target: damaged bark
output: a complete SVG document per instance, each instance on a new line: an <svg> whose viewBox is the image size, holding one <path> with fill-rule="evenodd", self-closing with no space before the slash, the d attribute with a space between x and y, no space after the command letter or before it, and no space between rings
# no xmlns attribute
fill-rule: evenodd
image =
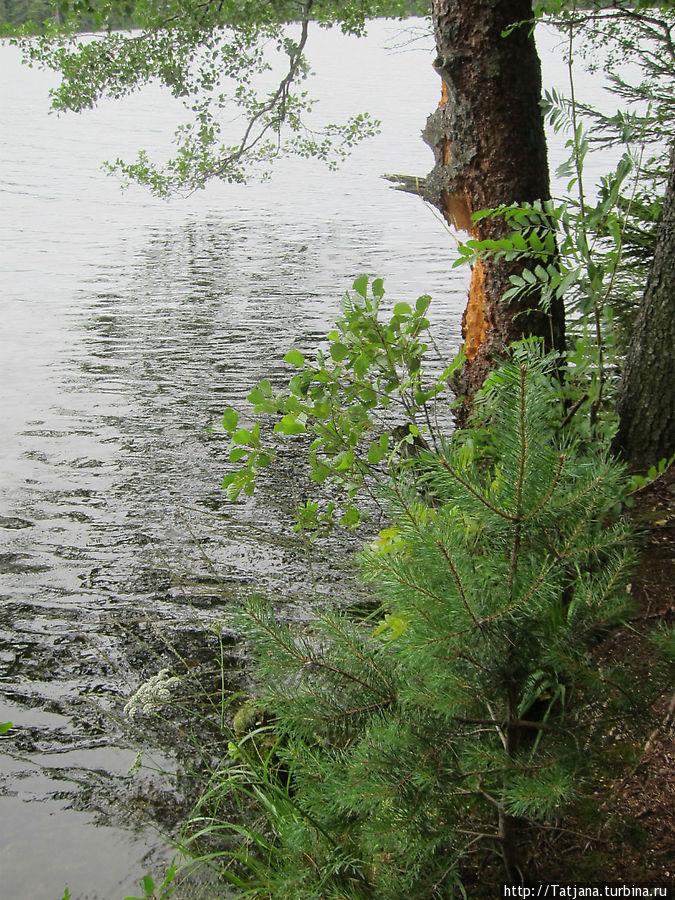
<svg viewBox="0 0 675 900"><path fill-rule="evenodd" d="M442 97L438 108L429 118L422 136L435 153L435 167L422 184L423 197L441 210L448 223L479 240L505 238L510 230L501 218L485 218L474 224L472 213L506 204L548 199L550 195L546 144L540 107L541 85L540 64L531 32L532 6L530 0L433 0L432 9L437 51L434 67L442 79ZM536 296L521 302L501 303L501 298L510 285L509 276L522 270L524 263L485 258L475 265L462 326L466 364L455 385L458 392L467 396L464 417L470 408L471 399L505 347L528 334L542 336L548 348L564 349L564 311L561 303L547 313L536 307ZM503 31L517 22L524 22L505 37Z"/></svg>

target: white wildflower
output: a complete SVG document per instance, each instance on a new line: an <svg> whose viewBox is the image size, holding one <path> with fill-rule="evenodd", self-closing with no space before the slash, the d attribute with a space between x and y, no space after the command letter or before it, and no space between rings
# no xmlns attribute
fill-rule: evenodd
<svg viewBox="0 0 675 900"><path fill-rule="evenodd" d="M162 669L159 673L141 684L125 705L124 712L132 719L138 714L147 715L155 715L161 711L162 706L170 702L173 692L181 683L181 678L170 675L170 670Z"/></svg>

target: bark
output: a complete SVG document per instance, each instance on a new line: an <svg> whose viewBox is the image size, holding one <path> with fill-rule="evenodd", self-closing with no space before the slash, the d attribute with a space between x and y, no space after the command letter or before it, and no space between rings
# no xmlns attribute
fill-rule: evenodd
<svg viewBox="0 0 675 900"><path fill-rule="evenodd" d="M505 237L509 230L502 220L487 218L474 225L472 213L506 204L549 199L549 177L543 120L539 104L541 93L540 64L529 23L532 18L532 0L432 0L432 11L438 55L433 66L442 78L442 95L439 107L428 120L423 136L435 153L435 166L423 185L424 196L441 210L449 223L480 240ZM561 303L548 314L535 307L536 298L520 303L501 304L503 294L510 286L509 275L522 269L524 265L486 258L475 265L462 327L467 364L457 388L471 399L504 347L528 334L543 336L549 348L564 349L564 311ZM516 22L526 22L506 37L501 36L504 29Z"/></svg>
<svg viewBox="0 0 675 900"><path fill-rule="evenodd" d="M612 448L625 459L633 470L645 469L664 458L670 458L675 451L675 144L671 150L669 178L660 221L654 258L644 297L631 338L624 369L618 405L619 428Z"/></svg>

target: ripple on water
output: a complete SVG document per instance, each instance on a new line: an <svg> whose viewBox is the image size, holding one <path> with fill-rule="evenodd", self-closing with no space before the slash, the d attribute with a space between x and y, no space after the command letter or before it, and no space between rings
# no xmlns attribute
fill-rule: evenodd
<svg viewBox="0 0 675 900"><path fill-rule="evenodd" d="M148 821L169 832L183 811L178 770L191 763L171 710L160 720L131 720L122 713L125 701L142 680L166 667L219 703L221 684L212 661L225 660L228 687L239 685L243 654L238 636L214 630L233 601L252 590L269 595L290 620L305 621L321 597L359 594L345 570L345 548L335 539L310 550L290 529L292 508L310 490L298 476L299 443L291 442L256 498L228 506L218 485L228 467L225 438L217 429L225 406L246 407L246 393L263 376L280 386L288 374L281 358L291 345L310 351L320 343L333 321L343 289L361 272L386 275L393 300L413 298L427 290L436 296L442 322L439 339L451 348L457 341L465 275L451 272L444 230L422 205L392 190L377 177L382 171L427 170L427 154L415 131L385 124L383 135L333 179L307 161L281 169L278 179L259 188L206 191L184 203L164 204L132 190L124 196L97 170L110 135L132 150L149 122L165 127L170 118L161 98L142 101L137 114L122 118L106 104L90 117L43 117L48 75L20 67L13 47L0 49L3 82L14 85L10 104L1 107L0 150L12 186L0 224L0 242L15 249L2 264L11 290L2 297L0 483L5 489L0 502L0 721L13 721L0 758L0 867L4 891L23 900L53 900L68 882L74 896L112 900L138 891L138 879L147 869L161 870L161 841L143 829ZM325 57L355 52L353 84L341 79L353 112L364 98L359 72L378 54L384 105L395 95L397 123L404 107L419 126L436 101L436 76L409 56L386 57L379 36L360 46L333 32L320 35ZM159 774L131 770L139 746L156 759Z"/></svg>

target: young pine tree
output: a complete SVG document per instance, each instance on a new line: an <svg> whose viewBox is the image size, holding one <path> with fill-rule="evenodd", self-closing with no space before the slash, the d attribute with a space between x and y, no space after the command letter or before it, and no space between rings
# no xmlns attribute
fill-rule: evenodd
<svg viewBox="0 0 675 900"><path fill-rule="evenodd" d="M364 571L382 598L379 620L366 626L335 610L319 616L310 634L280 625L266 606L252 602L241 616L255 653L260 697L275 717L277 782L252 762L249 774L264 820L265 843L248 840L242 860L255 864L237 871L242 895L277 898L395 898L460 896L462 874L474 854L480 859L502 856L504 878L519 880L528 877L521 837L526 826L558 819L592 774L612 703L626 696L618 686L621 674L599 671L587 652L596 630L621 617L632 556L627 528L611 514L623 479L620 467L601 453L595 456L558 437L560 414L547 362L526 346L490 378L477 413L490 424L491 442L479 453L474 431L456 432L441 453L422 452L415 487L399 477L386 494L394 525L364 555Z"/></svg>

